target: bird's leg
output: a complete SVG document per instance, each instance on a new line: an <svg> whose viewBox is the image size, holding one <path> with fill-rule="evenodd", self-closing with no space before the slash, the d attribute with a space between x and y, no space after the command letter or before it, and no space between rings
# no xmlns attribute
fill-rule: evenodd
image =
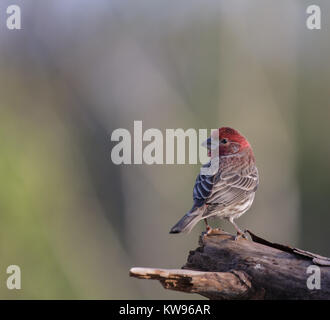
<svg viewBox="0 0 330 320"><path fill-rule="evenodd" d="M206 217L204 220L206 227L206 231L208 235L211 231L212 233L212 229L208 224Z"/></svg>
<svg viewBox="0 0 330 320"><path fill-rule="evenodd" d="M212 228L208 225L207 218L204 219L204 220L206 227L206 233L207 235L211 233L212 232ZM205 206L207 211L208 205L207 203Z"/></svg>
<svg viewBox="0 0 330 320"><path fill-rule="evenodd" d="M232 217L230 218L229 219L229 220L233 225L235 228L237 232L237 234L235 238L235 241L241 238L241 237L246 238L245 234L246 233L242 231L234 221L233 217Z"/></svg>
<svg viewBox="0 0 330 320"><path fill-rule="evenodd" d="M204 221L206 225L206 235L218 235L222 233L222 230L219 228L215 228L215 229L210 227L207 222L207 220L208 219L204 218Z"/></svg>

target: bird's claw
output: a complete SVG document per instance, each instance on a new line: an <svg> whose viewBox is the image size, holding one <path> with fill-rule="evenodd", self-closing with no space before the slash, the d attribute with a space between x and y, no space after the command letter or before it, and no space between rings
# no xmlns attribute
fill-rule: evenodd
<svg viewBox="0 0 330 320"><path fill-rule="evenodd" d="M206 229L206 234L207 236L212 235L217 235L223 232L223 230L219 228L214 228L214 229L208 226Z"/></svg>
<svg viewBox="0 0 330 320"><path fill-rule="evenodd" d="M239 240L241 238L248 239L246 234L247 232L245 229L243 233L243 231L237 232L237 235L235 237L235 241Z"/></svg>

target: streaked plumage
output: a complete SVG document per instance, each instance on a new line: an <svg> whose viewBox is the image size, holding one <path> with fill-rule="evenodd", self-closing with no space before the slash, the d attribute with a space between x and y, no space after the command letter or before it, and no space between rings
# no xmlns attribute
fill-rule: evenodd
<svg viewBox="0 0 330 320"><path fill-rule="evenodd" d="M191 210L171 229L170 233L189 232L195 225L200 220L216 216L224 219L228 219L235 227L238 233L242 233L234 221L249 209L252 204L259 182L258 171L255 165L255 160L252 149L246 139L233 129L225 127L218 130L218 134L219 142L217 147L219 148L219 155L212 160L219 162L219 168L214 174L208 175L199 174L196 179L193 191L194 204ZM211 147L210 137L207 144L209 151ZM210 167L211 161L203 166L204 167Z"/></svg>

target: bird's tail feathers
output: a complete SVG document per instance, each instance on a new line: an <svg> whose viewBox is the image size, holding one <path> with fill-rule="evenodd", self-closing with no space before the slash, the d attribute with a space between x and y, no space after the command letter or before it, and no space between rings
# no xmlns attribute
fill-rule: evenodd
<svg viewBox="0 0 330 320"><path fill-rule="evenodd" d="M202 215L203 211L199 208L195 208L190 211L186 214L171 228L170 233L179 233L183 232L185 233L189 233L198 222L202 219Z"/></svg>

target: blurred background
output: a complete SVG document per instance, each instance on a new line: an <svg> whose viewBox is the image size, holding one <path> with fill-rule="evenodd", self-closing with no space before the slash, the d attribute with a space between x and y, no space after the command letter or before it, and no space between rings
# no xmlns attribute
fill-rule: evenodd
<svg viewBox="0 0 330 320"><path fill-rule="evenodd" d="M310 2L301 0L287 1L256 0L216 1L209 0L159 1L94 0L12 1L2 0L0 6L0 242L0 299L188 299L201 297L163 290L158 282L132 279L128 275L129 267L136 266L178 268L184 264L189 251L197 247L199 234L205 228L201 222L189 235L169 235L168 230L192 205L192 187L201 165L145 165L115 166L111 160L111 132L117 128L125 128L133 132L133 120L143 120L143 130L150 128L215 128L226 125L239 129L248 138L254 149L260 176L260 184L254 204L247 214L238 220L238 224L271 241L287 244L330 256L330 244L327 237L330 224L330 105L330 45L329 38L330 2L312 1L322 9L322 30L306 29L306 9ZM14 2L22 8L22 30L11 31L6 28L6 7ZM6 287L6 267L12 264L20 265L22 275L22 289L10 291ZM226 222L218 222L226 231L234 233L233 228Z"/></svg>

